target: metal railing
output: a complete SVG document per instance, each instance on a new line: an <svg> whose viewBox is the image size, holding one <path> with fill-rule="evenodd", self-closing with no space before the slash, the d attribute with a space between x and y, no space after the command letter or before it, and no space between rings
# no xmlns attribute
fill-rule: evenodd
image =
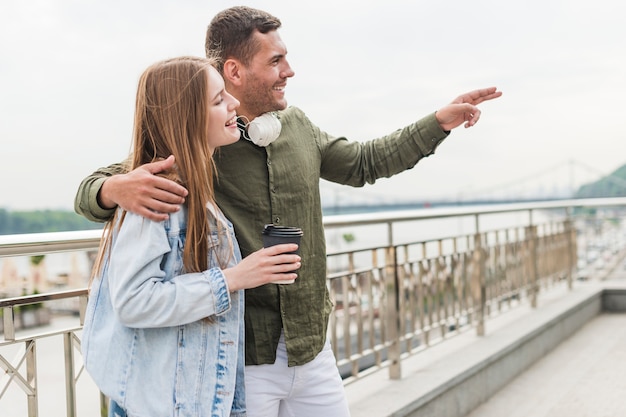
<svg viewBox="0 0 626 417"><path fill-rule="evenodd" d="M591 225L596 232L608 225L617 229L620 217L614 213L598 217L597 209L622 210L626 205L626 198L572 200L477 207L473 206L409 211L330 216L324 222L328 243L328 287L335 304L328 331L340 371L346 384L370 372L388 367L390 378L401 378L402 360L463 331L474 329L480 336L487 332L487 319L525 302L537 308L539 294L544 287L563 285L571 288L575 280L578 246L585 228ZM0 380L0 411L8 386L17 386L26 395L28 416L38 416L38 395L47 388L38 384L37 345L43 339L61 337L63 341L66 416L78 416L76 384L83 373L80 351L80 333L87 296L86 288L51 293L0 299L4 337L0 342L0 366L6 374ZM0 257L27 256L73 251L92 251L98 248L101 231L73 232L0 236ZM65 328L33 333L16 332L16 311L23 306L65 299L78 299L79 323ZM2 347L21 344L24 350L11 360L4 356ZM437 224L434 231L427 231L424 225L447 221L447 225ZM104 399L100 394L99 403L102 412L107 411ZM363 244L361 236L376 236ZM496 218L513 214L514 219Z"/></svg>

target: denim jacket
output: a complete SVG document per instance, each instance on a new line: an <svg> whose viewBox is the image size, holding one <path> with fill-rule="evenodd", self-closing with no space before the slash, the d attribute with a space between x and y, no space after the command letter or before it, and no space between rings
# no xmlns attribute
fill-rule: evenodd
<svg viewBox="0 0 626 417"><path fill-rule="evenodd" d="M115 230L109 259L103 266L101 275L94 280L90 292L82 339L82 349L85 367L101 391L134 417L186 417L245 416L244 376L244 291L230 293L217 259L228 260L229 267L240 261L241 257L231 223L219 213L223 226L218 233L217 223L211 224L209 269L200 273L183 273L182 253L185 242L187 212L185 207L163 222L154 222L128 212L121 228Z"/></svg>

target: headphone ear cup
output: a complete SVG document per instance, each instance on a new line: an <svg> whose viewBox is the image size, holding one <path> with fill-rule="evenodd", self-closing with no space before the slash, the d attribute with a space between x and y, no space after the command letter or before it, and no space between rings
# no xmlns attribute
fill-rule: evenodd
<svg viewBox="0 0 626 417"><path fill-rule="evenodd" d="M280 134L282 126L277 116L273 113L266 113L258 117L248 124L247 131L248 138L257 146L265 147L272 143Z"/></svg>

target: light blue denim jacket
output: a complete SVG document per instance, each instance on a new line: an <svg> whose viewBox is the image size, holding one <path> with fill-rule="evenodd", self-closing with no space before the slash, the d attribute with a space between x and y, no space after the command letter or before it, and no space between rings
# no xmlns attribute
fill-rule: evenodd
<svg viewBox="0 0 626 417"><path fill-rule="evenodd" d="M209 270L199 273L183 273L182 251L185 243L187 212L184 208L164 222L154 222L128 212L121 228L114 236L109 259L103 266L101 276L95 279L90 292L82 339L82 350L86 369L102 392L126 410L130 417L164 417L245 416L244 375L244 291L230 293L216 257L221 255L231 267L242 259L231 223L220 214L224 226L218 234L217 224L211 224Z"/></svg>

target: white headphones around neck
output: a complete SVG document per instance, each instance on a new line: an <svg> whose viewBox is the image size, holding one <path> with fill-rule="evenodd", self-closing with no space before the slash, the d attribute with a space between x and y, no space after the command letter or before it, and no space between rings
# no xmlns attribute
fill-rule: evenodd
<svg viewBox="0 0 626 417"><path fill-rule="evenodd" d="M240 117L238 124L243 134L244 138L261 147L266 147L279 137L282 127L277 115L275 112L267 112L253 119L250 123L244 124L243 117Z"/></svg>

